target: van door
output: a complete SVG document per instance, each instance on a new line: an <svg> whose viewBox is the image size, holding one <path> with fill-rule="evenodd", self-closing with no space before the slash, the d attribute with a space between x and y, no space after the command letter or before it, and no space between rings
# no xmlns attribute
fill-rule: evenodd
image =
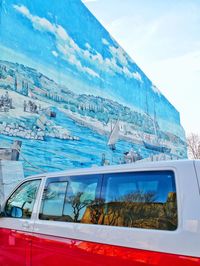
<svg viewBox="0 0 200 266"><path fill-rule="evenodd" d="M13 266L13 265L24 266L30 266L31 242L31 235L33 228L33 220L31 219L36 198L37 194L41 181L41 179L33 179L22 183L12 194L8 199L3 209L2 216L4 216L0 218L0 265Z"/></svg>
<svg viewBox="0 0 200 266"><path fill-rule="evenodd" d="M83 176L63 177L51 178L47 178L39 212L39 217L35 220L32 244L32 266L55 266L60 265L64 266L77 265L86 265L88 266L93 265L92 253L84 252L84 247L85 243L81 241L81 238L79 232L80 228L78 228L81 223L87 223L89 212L88 207L92 204L96 204L97 195L99 195L100 185L100 179L98 175L88 175ZM82 243L82 248L79 248L75 245Z"/></svg>

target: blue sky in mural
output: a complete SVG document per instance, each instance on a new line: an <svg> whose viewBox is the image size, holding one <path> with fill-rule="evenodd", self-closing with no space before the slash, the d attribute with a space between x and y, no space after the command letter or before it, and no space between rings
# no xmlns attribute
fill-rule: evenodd
<svg viewBox="0 0 200 266"><path fill-rule="evenodd" d="M17 51L26 55L26 56L43 64L48 64L54 66L64 73L68 70L70 72L74 70L73 74L78 72L80 77L84 80L88 77L88 82L99 84L99 79L104 81L98 67L101 66L100 71L106 72L110 75L110 79L118 77L113 72L124 75L141 79L140 74L132 69L131 63L121 49L118 50L107 32L102 32L98 21L94 27L96 30L95 34L91 34L90 27L90 21L84 19L85 9L82 5L83 12L80 12L80 4L76 4L78 1L72 1L67 1L68 8L64 16L54 17L53 14L67 8L61 5L65 2L54 2L54 5L49 5L49 1L45 1L41 4L31 3L31 1L13 1L12 6L10 0L8 9L6 11L6 3L4 4L6 12L8 12L8 16L5 17L3 36L3 40L6 47L13 46L14 42ZM10 24L15 25L15 35L10 35ZM108 47L103 50L104 54L103 57L101 53L102 42ZM78 23L75 14L79 13L79 20L82 23ZM121 64L127 63L127 68L123 69ZM78 33L84 32L83 35ZM44 31L46 34L44 38ZM29 41L31 37L32 42ZM73 28L71 26L73 22Z"/></svg>
<svg viewBox="0 0 200 266"><path fill-rule="evenodd" d="M158 113L163 120L167 117L163 107L167 106L169 119L174 123L179 123L179 115L174 108L136 65L133 60L129 57L93 17L84 18L89 15L85 6L81 4L79 0L55 1L50 6L49 1L45 0L42 3L38 0L33 2L26 0L14 0L8 2L4 1L3 8L4 6L3 14L6 14L2 19L5 26L1 33L2 37L2 45L1 49L3 55L10 55L10 61L14 60L36 68L58 82L64 83L75 88L76 92L100 95L105 97L114 99L131 106L140 109L145 109L147 96L149 103L149 112L153 113L154 99L158 104ZM52 14L62 13L66 9L65 16L56 16ZM14 52L7 52L6 49L13 48L13 43L15 46ZM13 34L11 25L15 25L15 31ZM78 20L75 14L80 14ZM65 8L67 3L68 9Z"/></svg>

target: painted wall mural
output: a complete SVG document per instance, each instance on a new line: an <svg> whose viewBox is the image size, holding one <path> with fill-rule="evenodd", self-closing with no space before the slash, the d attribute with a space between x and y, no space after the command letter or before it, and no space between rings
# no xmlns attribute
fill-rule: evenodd
<svg viewBox="0 0 200 266"><path fill-rule="evenodd" d="M165 156L165 158L186 158L185 134L180 122L179 113L154 85L136 64L117 43L79 0L42 0L0 0L0 156L9 156L8 148L17 140L19 149L21 144L19 160L23 161L26 175L43 171L54 171L77 167L89 167L95 165L126 163L149 157L153 159L157 156Z"/></svg>

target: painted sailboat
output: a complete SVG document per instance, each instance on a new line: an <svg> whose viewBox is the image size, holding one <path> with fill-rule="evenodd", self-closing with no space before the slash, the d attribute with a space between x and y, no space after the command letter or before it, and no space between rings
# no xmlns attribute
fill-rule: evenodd
<svg viewBox="0 0 200 266"><path fill-rule="evenodd" d="M47 115L41 114L43 115L39 115L41 116L37 119L36 124L41 130L46 130L46 124L48 121L47 117L45 116Z"/></svg>
<svg viewBox="0 0 200 266"><path fill-rule="evenodd" d="M154 131L154 133L156 137L156 141L154 141L148 142L143 140L143 144L145 147L146 148L152 150L157 151L161 153L170 153L171 151L171 149L161 144L161 142L159 140L158 127L155 119L156 118L152 119Z"/></svg>
<svg viewBox="0 0 200 266"><path fill-rule="evenodd" d="M117 120L113 128L112 130L111 128L111 133L107 144L111 150L116 150L116 146L115 145L119 137L119 120Z"/></svg>
<svg viewBox="0 0 200 266"><path fill-rule="evenodd" d="M154 115L153 119L149 113L148 106L147 94L146 96L147 111L146 115L152 120L153 125L154 133L156 137L156 141L147 142L143 140L143 144L145 148L152 150L157 151L161 153L170 153L171 151L171 149L161 144L161 142L159 140L159 133L158 135L159 128L156 117L155 103L155 99L154 102Z"/></svg>
<svg viewBox="0 0 200 266"><path fill-rule="evenodd" d="M158 143L148 143L144 141L143 142L143 143L145 147L146 148L148 149L157 151L163 153L170 153L171 149L167 147L163 146L162 146Z"/></svg>

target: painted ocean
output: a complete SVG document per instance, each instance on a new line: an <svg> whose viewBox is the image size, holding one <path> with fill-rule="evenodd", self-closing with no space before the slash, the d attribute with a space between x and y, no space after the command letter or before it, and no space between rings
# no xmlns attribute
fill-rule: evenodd
<svg viewBox="0 0 200 266"><path fill-rule="evenodd" d="M139 153L142 153L142 157L147 157L151 154L156 154L156 151L149 151L139 145L120 140L116 144L116 151L111 151L107 145L108 137L101 135L90 129L79 125L71 119L67 117L64 113L56 109L56 123L61 125L80 138L78 141L70 140L64 140L53 138L48 138L44 141L24 139L21 139L23 144L22 145L20 160L24 162L25 176L43 172L42 170L49 172L50 171L58 171L72 168L100 166L102 162L102 155L104 154L107 161L111 164L116 164L123 163L124 153L129 151L132 148ZM1 146L7 146L11 144L13 140L13 137L5 136L1 135L0 138L1 142Z"/></svg>

